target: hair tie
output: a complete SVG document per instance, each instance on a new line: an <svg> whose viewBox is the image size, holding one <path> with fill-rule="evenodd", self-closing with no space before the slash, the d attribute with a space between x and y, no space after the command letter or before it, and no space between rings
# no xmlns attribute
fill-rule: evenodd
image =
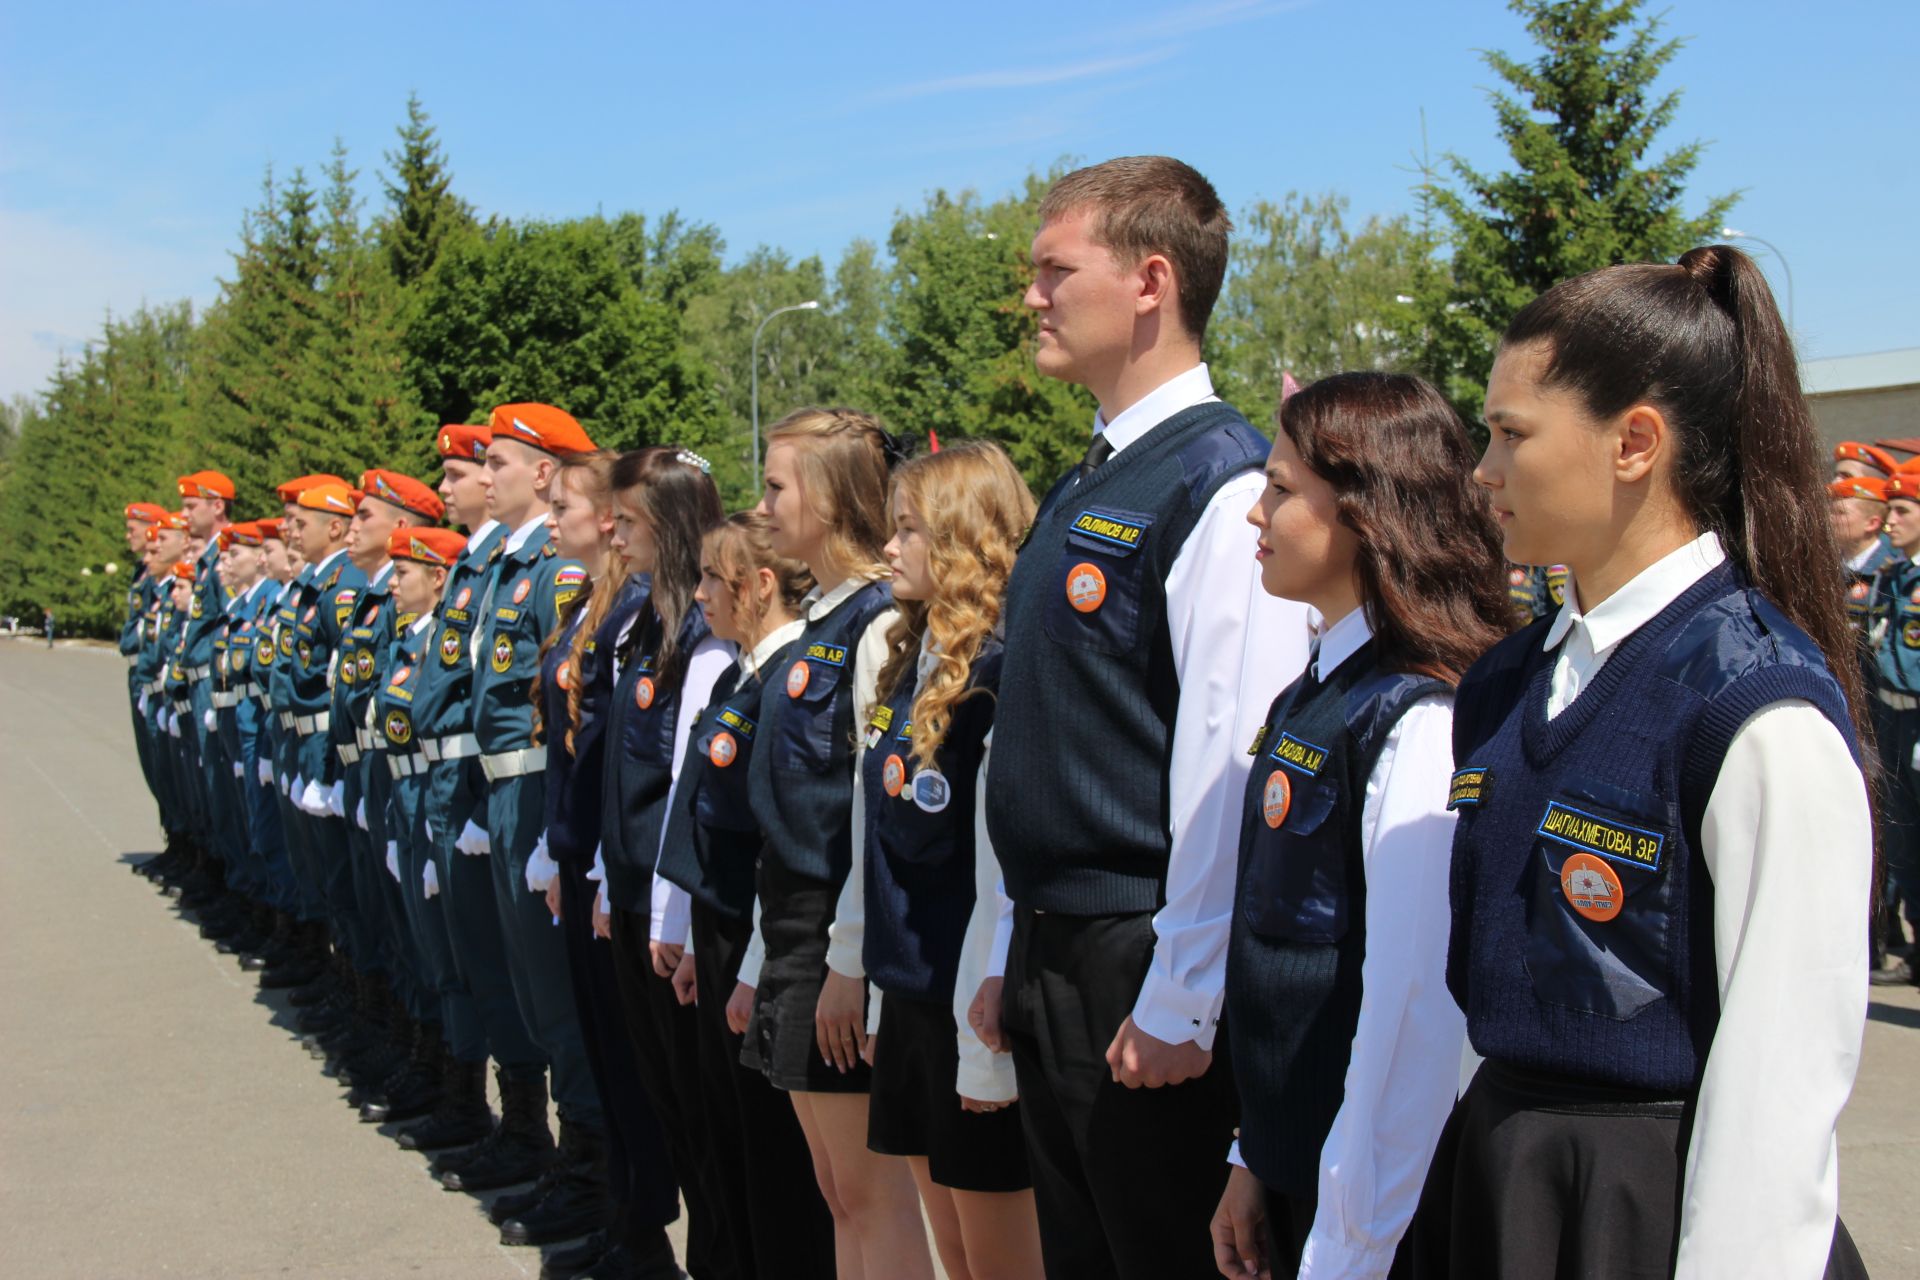
<svg viewBox="0 0 1920 1280"><path fill-rule="evenodd" d="M891 433L879 428L879 435L889 471L907 459L910 451L910 443L904 435Z"/></svg>
<svg viewBox="0 0 1920 1280"><path fill-rule="evenodd" d="M676 461L683 464L694 467L704 474L711 475L711 465L707 459L689 450L681 449L676 456Z"/></svg>

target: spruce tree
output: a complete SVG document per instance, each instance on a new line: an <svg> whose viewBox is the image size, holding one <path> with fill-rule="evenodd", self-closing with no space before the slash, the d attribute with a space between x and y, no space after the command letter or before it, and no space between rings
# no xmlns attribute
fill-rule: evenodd
<svg viewBox="0 0 1920 1280"><path fill-rule="evenodd" d="M1451 232L1451 279L1420 293L1430 352L1428 372L1445 374L1449 397L1476 419L1498 335L1521 306L1560 280L1618 262L1667 261L1714 234L1735 196L1714 196L1697 215L1682 209L1686 181L1700 160L1704 144L1690 141L1654 159L1655 139L1674 121L1680 90L1658 91L1654 84L1681 47L1681 40L1661 38L1661 18L1642 16L1641 0L1509 0L1540 48L1537 58L1524 62L1496 50L1484 60L1512 91L1492 93L1498 132L1514 163L1512 170L1488 175L1454 154L1446 159L1454 185L1429 180L1427 190Z"/></svg>
<svg viewBox="0 0 1920 1280"><path fill-rule="evenodd" d="M450 192L452 176L434 128L416 93L407 102L407 122L396 130L400 140L399 151L385 153L393 174L382 182L390 208L383 222L381 238L393 280L404 290L429 272L448 236L473 227L472 208Z"/></svg>

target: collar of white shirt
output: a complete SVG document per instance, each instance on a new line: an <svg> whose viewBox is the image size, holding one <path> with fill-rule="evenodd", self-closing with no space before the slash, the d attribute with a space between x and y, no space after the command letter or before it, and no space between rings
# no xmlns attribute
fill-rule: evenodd
<svg viewBox="0 0 1920 1280"><path fill-rule="evenodd" d="M805 621L811 622L820 620L830 614L854 594L873 580L855 575L844 580L830 590L823 592L816 586L803 601L803 614Z"/></svg>
<svg viewBox="0 0 1920 1280"><path fill-rule="evenodd" d="M1319 647L1314 669L1315 680L1323 681L1370 640L1373 634L1364 607L1358 607L1323 632L1319 638Z"/></svg>
<svg viewBox="0 0 1920 1280"><path fill-rule="evenodd" d="M368 589L379 589L391 575L393 563L389 558L375 573L370 580Z"/></svg>
<svg viewBox="0 0 1920 1280"><path fill-rule="evenodd" d="M1104 434L1116 454L1141 438L1152 429L1181 411L1216 399L1207 364L1201 363L1163 383L1117 416L1110 424L1096 413L1093 430L1095 437Z"/></svg>
<svg viewBox="0 0 1920 1280"><path fill-rule="evenodd" d="M436 620L435 615L431 610L423 613L409 626L408 635L417 635L433 624Z"/></svg>
<svg viewBox="0 0 1920 1280"><path fill-rule="evenodd" d="M1880 538L1875 538L1859 553L1849 558L1846 565L1850 569L1856 571L1863 571L1870 559L1879 553L1881 546Z"/></svg>
<svg viewBox="0 0 1920 1280"><path fill-rule="evenodd" d="M1708 573L1727 560L1718 535L1710 530L1647 567L1602 603L1583 615L1578 603L1577 585L1570 572L1567 581L1564 604L1547 632L1543 648L1551 652L1579 627L1594 654L1604 653L1646 624Z"/></svg>
<svg viewBox="0 0 1920 1280"><path fill-rule="evenodd" d="M346 555L344 547L328 555L314 568L313 581L318 582L331 566L335 564Z"/></svg>
<svg viewBox="0 0 1920 1280"><path fill-rule="evenodd" d="M796 618L773 629L758 642L750 652L741 657L741 682L751 679L772 655L794 638L804 629L805 623Z"/></svg>
<svg viewBox="0 0 1920 1280"><path fill-rule="evenodd" d="M468 538L468 546L477 545L486 539L495 528L499 527L499 522L489 517L479 526L470 532Z"/></svg>
<svg viewBox="0 0 1920 1280"><path fill-rule="evenodd" d="M509 554L518 552L531 537L536 529L544 525L547 517L544 511L516 529L507 539L504 550Z"/></svg>

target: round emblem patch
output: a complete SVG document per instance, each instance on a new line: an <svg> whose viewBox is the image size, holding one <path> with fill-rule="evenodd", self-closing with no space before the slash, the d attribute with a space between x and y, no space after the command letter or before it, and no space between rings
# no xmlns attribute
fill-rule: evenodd
<svg viewBox="0 0 1920 1280"><path fill-rule="evenodd" d="M504 634L496 636L493 643L491 659L492 669L497 673L505 673L512 667L514 658L514 648L511 638Z"/></svg>
<svg viewBox="0 0 1920 1280"><path fill-rule="evenodd" d="M1509 571L1509 579L1510 585L1516 587L1524 585L1528 576L1524 570L1515 568Z"/></svg>
<svg viewBox="0 0 1920 1280"><path fill-rule="evenodd" d="M294 652L293 643L293 634L291 630L284 630L280 633L278 642L280 652L283 656L292 657Z"/></svg>
<svg viewBox="0 0 1920 1280"><path fill-rule="evenodd" d="M310 605L303 616L302 621L307 623L311 623L317 615L317 605Z"/></svg>
<svg viewBox="0 0 1920 1280"><path fill-rule="evenodd" d="M390 677L389 682L390 686L404 686L412 674L410 665L404 664L394 670Z"/></svg>
<svg viewBox="0 0 1920 1280"><path fill-rule="evenodd" d="M1270 829L1277 829L1283 824L1290 809L1291 799L1291 782L1284 769L1275 769L1268 778L1262 792L1262 816Z"/></svg>
<svg viewBox="0 0 1920 1280"><path fill-rule="evenodd" d="M911 788L913 801L918 808L927 813L936 814L947 808L951 798L951 786L943 774L933 770L924 770L915 775Z"/></svg>
<svg viewBox="0 0 1920 1280"><path fill-rule="evenodd" d="M190 608L190 618L197 620L203 616L203 606L202 599L196 594L192 600Z"/></svg>
<svg viewBox="0 0 1920 1280"><path fill-rule="evenodd" d="M454 609L465 609L471 599L472 591L471 587L462 587L454 601Z"/></svg>
<svg viewBox="0 0 1920 1280"><path fill-rule="evenodd" d="M1563 865L1561 879L1563 893L1577 914L1587 919L1598 922L1611 921L1619 914L1624 904L1624 894L1619 877L1604 859L1591 854L1577 853L1569 857Z"/></svg>
<svg viewBox="0 0 1920 1280"><path fill-rule="evenodd" d="M711 741L708 752L708 758L715 767L728 768L738 756L738 745L732 734L721 730Z"/></svg>
<svg viewBox="0 0 1920 1280"><path fill-rule="evenodd" d="M300 663L304 666L311 666L312 660L312 649L309 641L301 641L298 646L298 652Z"/></svg>
<svg viewBox="0 0 1920 1280"><path fill-rule="evenodd" d="M460 634L454 629L450 627L444 631L440 641L440 654L443 664L450 666L456 664L460 659L463 647Z"/></svg>
<svg viewBox="0 0 1920 1280"><path fill-rule="evenodd" d="M339 665L338 674L339 680L344 684L350 685L356 682L356 665L351 655L343 655Z"/></svg>
<svg viewBox="0 0 1920 1280"><path fill-rule="evenodd" d="M906 774L904 761L897 755L889 755L884 763L882 777L883 787L889 797L899 797L904 787Z"/></svg>
<svg viewBox="0 0 1920 1280"><path fill-rule="evenodd" d="M635 688L635 702L637 707L642 710L650 709L655 699L656 693L655 684L651 678L643 676L637 682Z"/></svg>
<svg viewBox="0 0 1920 1280"><path fill-rule="evenodd" d="M386 717L384 731L389 743L393 745L403 745L409 743L412 737L412 729L409 717L403 710L393 709Z"/></svg>
<svg viewBox="0 0 1920 1280"><path fill-rule="evenodd" d="M571 665L570 661L563 660L557 667L555 673L555 683L561 690L570 690L572 682Z"/></svg>
<svg viewBox="0 0 1920 1280"><path fill-rule="evenodd" d="M512 599L515 604L523 603L530 593L532 584L530 579L522 579L516 586L512 595Z"/></svg>
<svg viewBox="0 0 1920 1280"><path fill-rule="evenodd" d="M361 650L357 656L358 677L362 681L372 680L374 673L374 656L371 650Z"/></svg>
<svg viewBox="0 0 1920 1280"><path fill-rule="evenodd" d="M795 662L790 669L786 681L786 691L789 697L797 699L806 691L810 678L810 664L803 659Z"/></svg>
<svg viewBox="0 0 1920 1280"><path fill-rule="evenodd" d="M362 626L371 626L375 620L378 614L378 605L374 604L369 606L362 619Z"/></svg>
<svg viewBox="0 0 1920 1280"><path fill-rule="evenodd" d="M263 638L256 647L256 661L261 665L271 665L274 658L274 648L271 640Z"/></svg>
<svg viewBox="0 0 1920 1280"><path fill-rule="evenodd" d="M1849 587L1849 594L1850 598L1857 601L1866 599L1869 591L1868 584L1862 581L1856 581Z"/></svg>
<svg viewBox="0 0 1920 1280"><path fill-rule="evenodd" d="M1083 562L1070 569L1066 583L1066 594L1072 609L1082 613L1090 613L1099 609L1105 601L1107 586L1104 574L1097 566L1087 562Z"/></svg>
<svg viewBox="0 0 1920 1280"><path fill-rule="evenodd" d="M1916 586L1910 595L1910 602L1915 604L1920 605L1920 586Z"/></svg>
<svg viewBox="0 0 1920 1280"><path fill-rule="evenodd" d="M1920 619L1916 619L1905 622L1902 628L1902 640L1905 647L1912 648L1920 648Z"/></svg>

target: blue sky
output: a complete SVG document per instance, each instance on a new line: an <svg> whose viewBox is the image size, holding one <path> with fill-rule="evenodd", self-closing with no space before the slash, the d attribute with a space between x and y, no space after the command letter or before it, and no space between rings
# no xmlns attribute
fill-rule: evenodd
<svg viewBox="0 0 1920 1280"><path fill-rule="evenodd" d="M1356 215L1409 211L1424 114L1428 148L1500 165L1479 49L1526 50L1520 20L1492 0L1197 0L1193 4L975 2L964 6L701 4L214 3L58 5L0 0L0 397L39 389L57 357L142 300L212 300L265 167L320 169L336 136L347 144L369 197L410 90L419 92L448 147L459 192L484 211L512 217L674 209L722 227L734 257L761 242L833 258L856 235L883 240L893 214L939 186L996 195L1059 158L1165 151L1197 164L1234 208L1293 189L1346 193ZM1689 39L1663 84L1686 90L1669 142L1709 142L1693 192L1745 191L1730 223L1778 245L1793 269L1796 331L1809 358L1920 345L1920 243L1916 243L1919 8L1912 0L1671 0L1667 30Z"/></svg>

